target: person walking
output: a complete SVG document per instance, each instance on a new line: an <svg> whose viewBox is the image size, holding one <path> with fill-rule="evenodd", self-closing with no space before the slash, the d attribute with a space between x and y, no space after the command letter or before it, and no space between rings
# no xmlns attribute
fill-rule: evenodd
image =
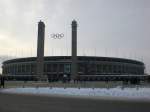
<svg viewBox="0 0 150 112"><path fill-rule="evenodd" d="M5 85L5 81L4 76L1 76L1 85L4 89Z"/></svg>
<svg viewBox="0 0 150 112"><path fill-rule="evenodd" d="M0 76L0 89L2 85L1 83L1 80L2 76Z"/></svg>

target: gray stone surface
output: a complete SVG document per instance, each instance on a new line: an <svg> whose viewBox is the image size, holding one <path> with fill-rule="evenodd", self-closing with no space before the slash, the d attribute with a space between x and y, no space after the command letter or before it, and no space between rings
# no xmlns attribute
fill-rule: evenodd
<svg viewBox="0 0 150 112"><path fill-rule="evenodd" d="M8 94L2 94L1 92L0 97L0 112L149 112L150 108L149 103L150 105L150 102L127 101L124 101L112 99L103 99L105 98L100 99L84 98L76 97L72 97L54 96L44 96L30 95L26 95Z"/></svg>
<svg viewBox="0 0 150 112"><path fill-rule="evenodd" d="M77 64L77 23L74 19L72 22L72 60L71 71L71 75L72 79L76 79L75 78L77 74L77 67L78 69Z"/></svg>
<svg viewBox="0 0 150 112"><path fill-rule="evenodd" d="M38 73L35 73L39 76L37 77L40 81L43 75L44 61L44 45L45 31L45 26L44 22L40 21L38 24L38 34L37 49L37 68L36 66L37 71L36 72Z"/></svg>

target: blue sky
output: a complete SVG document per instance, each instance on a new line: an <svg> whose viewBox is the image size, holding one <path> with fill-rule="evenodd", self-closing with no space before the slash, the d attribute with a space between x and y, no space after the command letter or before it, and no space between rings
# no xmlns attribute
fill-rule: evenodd
<svg viewBox="0 0 150 112"><path fill-rule="evenodd" d="M36 56L37 36L37 25L39 20L44 21L46 26L45 39L45 56L58 55L70 55L71 39L71 20L76 19L78 23L78 55L104 56L136 59L142 61L146 64L147 72L150 72L150 53L149 51L150 47L149 43L150 29L150 0L0 0L0 52L0 56L5 57L9 57L5 59L12 57L25 57ZM64 39L53 39L49 36L53 33L64 33Z"/></svg>

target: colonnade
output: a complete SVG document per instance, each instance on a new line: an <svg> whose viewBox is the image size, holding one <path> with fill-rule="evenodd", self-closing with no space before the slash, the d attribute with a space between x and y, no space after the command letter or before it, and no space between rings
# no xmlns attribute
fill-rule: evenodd
<svg viewBox="0 0 150 112"><path fill-rule="evenodd" d="M83 62L78 62L78 74L89 75L87 74L92 75L93 73L93 75L110 74L134 74L138 75L144 74L144 66L140 65L125 63L114 63L116 62L110 63L99 62L88 64L87 64ZM18 63L12 63L3 65L3 74L14 75L36 75L36 63L34 62L22 62ZM44 74L46 75L57 74L63 74L65 73L70 74L71 68L71 63L69 62L45 62L44 67Z"/></svg>

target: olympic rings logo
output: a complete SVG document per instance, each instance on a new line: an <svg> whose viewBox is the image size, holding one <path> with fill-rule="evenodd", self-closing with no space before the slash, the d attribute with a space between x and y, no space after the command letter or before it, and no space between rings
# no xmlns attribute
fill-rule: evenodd
<svg viewBox="0 0 150 112"><path fill-rule="evenodd" d="M53 33L52 35L51 33L51 38L56 39L60 39L64 37L64 34L62 33Z"/></svg>

